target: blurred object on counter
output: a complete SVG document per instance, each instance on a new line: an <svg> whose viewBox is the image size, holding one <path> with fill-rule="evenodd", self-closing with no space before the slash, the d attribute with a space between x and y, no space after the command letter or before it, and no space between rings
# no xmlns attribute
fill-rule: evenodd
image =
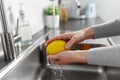
<svg viewBox="0 0 120 80"><path fill-rule="evenodd" d="M86 12L85 8L86 9L87 4L89 0L59 0L59 5L61 5L62 3L65 4L63 3L67 4L68 19L86 19L85 10Z"/></svg>
<svg viewBox="0 0 120 80"><path fill-rule="evenodd" d="M19 17L19 25L18 23L19 27L19 31L21 36L21 46L26 46L32 44L32 35L29 21L27 19L22 8L23 3L20 3Z"/></svg>
<svg viewBox="0 0 120 80"><path fill-rule="evenodd" d="M79 0L75 0L75 1L77 5L76 15L80 15L80 11L81 5Z"/></svg>
<svg viewBox="0 0 120 80"><path fill-rule="evenodd" d="M90 1L86 9L86 14L87 18L93 18L97 17L97 11L96 4L94 0L90 0Z"/></svg>
<svg viewBox="0 0 120 80"><path fill-rule="evenodd" d="M67 4L63 3L65 4L62 3L60 6L61 11L60 12L60 18L61 22L67 22L68 20L68 13L67 8Z"/></svg>
<svg viewBox="0 0 120 80"><path fill-rule="evenodd" d="M54 7L55 11L55 16L53 16L53 10L52 5L50 5L44 9L45 19L45 26L49 27L50 28L54 28L54 26L55 25L55 27L59 28L57 27L59 27L60 17L60 8L58 6L54 6L55 8ZM55 23L56 24L53 24L54 22L53 23L54 20L55 18ZM54 19L53 20L53 18L54 18Z"/></svg>

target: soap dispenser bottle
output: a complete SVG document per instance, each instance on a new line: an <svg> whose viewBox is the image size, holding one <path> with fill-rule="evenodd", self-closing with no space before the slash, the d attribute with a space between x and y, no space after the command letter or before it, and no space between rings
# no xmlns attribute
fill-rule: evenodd
<svg viewBox="0 0 120 80"><path fill-rule="evenodd" d="M19 17L19 32L21 36L21 46L27 46L31 44L32 42L32 36L29 22L26 17L22 8L22 5L24 4L20 4Z"/></svg>
<svg viewBox="0 0 120 80"><path fill-rule="evenodd" d="M96 4L94 0L90 0L86 10L86 14L87 18L93 18L97 17L97 11Z"/></svg>

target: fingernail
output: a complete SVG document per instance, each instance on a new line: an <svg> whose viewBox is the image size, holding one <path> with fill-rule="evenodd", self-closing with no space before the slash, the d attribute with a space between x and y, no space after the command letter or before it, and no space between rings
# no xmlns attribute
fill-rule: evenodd
<svg viewBox="0 0 120 80"><path fill-rule="evenodd" d="M47 46L47 43L43 44L46 46Z"/></svg>
<svg viewBox="0 0 120 80"><path fill-rule="evenodd" d="M67 49L71 48L67 45L67 46L64 47Z"/></svg>

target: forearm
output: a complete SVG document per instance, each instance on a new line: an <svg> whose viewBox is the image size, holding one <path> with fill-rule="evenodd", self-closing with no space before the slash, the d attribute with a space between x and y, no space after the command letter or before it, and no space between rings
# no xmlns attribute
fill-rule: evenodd
<svg viewBox="0 0 120 80"><path fill-rule="evenodd" d="M98 48L90 49L86 55L87 63L89 64L100 65L109 66L120 67L120 60L119 62L120 58L120 45L118 46L114 46L108 47Z"/></svg>
<svg viewBox="0 0 120 80"><path fill-rule="evenodd" d="M120 35L120 19L116 19L113 21L109 22L97 25L93 26L94 32L94 38L100 38L107 37Z"/></svg>

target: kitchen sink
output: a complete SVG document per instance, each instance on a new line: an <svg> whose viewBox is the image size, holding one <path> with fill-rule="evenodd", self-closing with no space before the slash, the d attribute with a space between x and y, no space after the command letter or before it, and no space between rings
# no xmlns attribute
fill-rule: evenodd
<svg viewBox="0 0 120 80"><path fill-rule="evenodd" d="M120 80L120 68L114 67L101 66L95 65L82 64L78 63L73 63L75 64L64 65L63 68L63 72L64 80ZM46 65L48 66L45 68L44 67L44 71L43 75L45 75L39 78L41 80L61 80L59 79L55 79L55 76L53 72L53 71L57 70L55 69L57 68L50 65ZM93 48L105 47L107 45L102 44L98 44L84 43L78 43L80 44L75 44L72 48L72 50L87 50Z"/></svg>
<svg viewBox="0 0 120 80"><path fill-rule="evenodd" d="M24 55L20 56L17 60L22 59L20 62L16 63L16 64L4 77L0 78L0 80L61 80L59 79L55 79L55 74L52 72L57 70L57 68L55 64L54 66L48 63L46 59L46 51L44 45L43 47L44 40L42 44L42 39L40 39L36 41L38 42L33 43L25 52L24 50ZM63 80L120 80L120 68L112 67L108 67L96 65L90 65L86 64L74 63L75 64L63 65L63 74L65 79L60 79ZM105 47L107 45L95 43L77 43L79 44L76 44L70 49L75 50L87 50L93 48Z"/></svg>
<svg viewBox="0 0 120 80"><path fill-rule="evenodd" d="M104 73L104 68L102 66L92 65L84 64L76 63L72 63L74 64L64 65L63 66L63 73L65 80L107 80L107 77L105 71ZM55 65L53 66L50 64L48 64L44 69L42 73L42 75L40 72L40 76L38 80L58 80L60 79L55 79L55 76L53 71L57 71L56 67L57 68ZM87 50L93 48L101 47L105 47L107 45L101 44L83 43L80 43L73 45L74 46L70 49L75 50Z"/></svg>

